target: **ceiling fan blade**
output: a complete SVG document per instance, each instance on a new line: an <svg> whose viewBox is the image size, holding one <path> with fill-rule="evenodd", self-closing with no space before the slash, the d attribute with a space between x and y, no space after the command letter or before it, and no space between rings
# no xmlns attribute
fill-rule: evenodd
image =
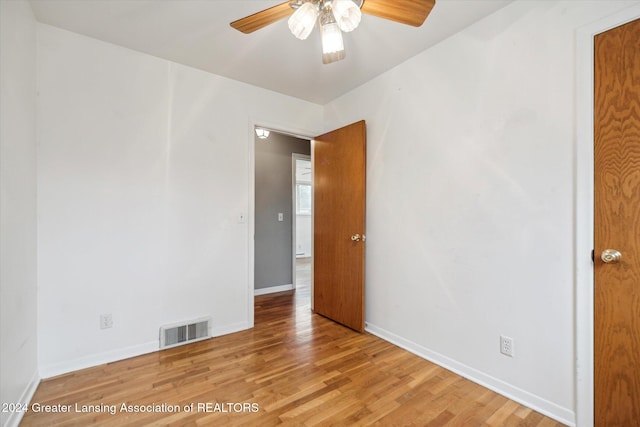
<svg viewBox="0 0 640 427"><path fill-rule="evenodd" d="M417 27L421 26L424 22L435 4L435 0L396 0L392 1L386 0L364 0L361 10L364 13L378 17Z"/></svg>
<svg viewBox="0 0 640 427"><path fill-rule="evenodd" d="M235 21L230 24L230 26L246 34L252 33L253 32L292 14L293 10L290 6L288 1Z"/></svg>

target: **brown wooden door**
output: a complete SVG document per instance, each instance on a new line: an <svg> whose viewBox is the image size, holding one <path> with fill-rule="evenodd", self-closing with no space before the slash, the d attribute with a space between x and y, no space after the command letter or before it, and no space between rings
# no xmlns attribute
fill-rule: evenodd
<svg viewBox="0 0 640 427"><path fill-rule="evenodd" d="M314 311L361 333L364 329L364 313L365 229L366 128L364 120L350 125L315 138L312 144L313 153L314 195L314 271L313 275L314 297Z"/></svg>
<svg viewBox="0 0 640 427"><path fill-rule="evenodd" d="M595 307L594 312L595 426L635 426L640 422L640 19L595 36L595 126L594 130L595 142L595 244ZM601 253L606 249L615 249L623 255L619 263L606 263L601 260Z"/></svg>

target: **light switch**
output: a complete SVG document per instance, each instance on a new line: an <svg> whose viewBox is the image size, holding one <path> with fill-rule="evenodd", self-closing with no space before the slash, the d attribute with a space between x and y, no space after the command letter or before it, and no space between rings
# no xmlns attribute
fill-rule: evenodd
<svg viewBox="0 0 640 427"><path fill-rule="evenodd" d="M282 222L284 219L284 214L282 213L278 213L278 221Z"/></svg>

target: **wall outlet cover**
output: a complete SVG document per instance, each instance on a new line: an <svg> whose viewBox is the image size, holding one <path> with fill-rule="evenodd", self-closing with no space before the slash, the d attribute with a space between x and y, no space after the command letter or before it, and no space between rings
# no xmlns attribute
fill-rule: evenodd
<svg viewBox="0 0 640 427"><path fill-rule="evenodd" d="M505 355L511 357L515 356L514 355L514 341L512 338L504 336L500 336L500 352Z"/></svg>

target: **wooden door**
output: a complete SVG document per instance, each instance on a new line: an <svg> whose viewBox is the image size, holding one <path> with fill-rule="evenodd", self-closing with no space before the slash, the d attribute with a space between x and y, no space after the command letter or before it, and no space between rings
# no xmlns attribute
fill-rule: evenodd
<svg viewBox="0 0 640 427"><path fill-rule="evenodd" d="M594 143L595 209L595 259L594 360L595 426L636 426L640 421L640 19L596 36L595 43ZM600 256L607 248L621 252L621 260L616 263L605 263Z"/></svg>
<svg viewBox="0 0 640 427"><path fill-rule="evenodd" d="M364 332L365 208L366 126L364 120L317 137L312 143L313 156L314 194L314 271L313 275L314 295L314 311L320 314L357 331Z"/></svg>

